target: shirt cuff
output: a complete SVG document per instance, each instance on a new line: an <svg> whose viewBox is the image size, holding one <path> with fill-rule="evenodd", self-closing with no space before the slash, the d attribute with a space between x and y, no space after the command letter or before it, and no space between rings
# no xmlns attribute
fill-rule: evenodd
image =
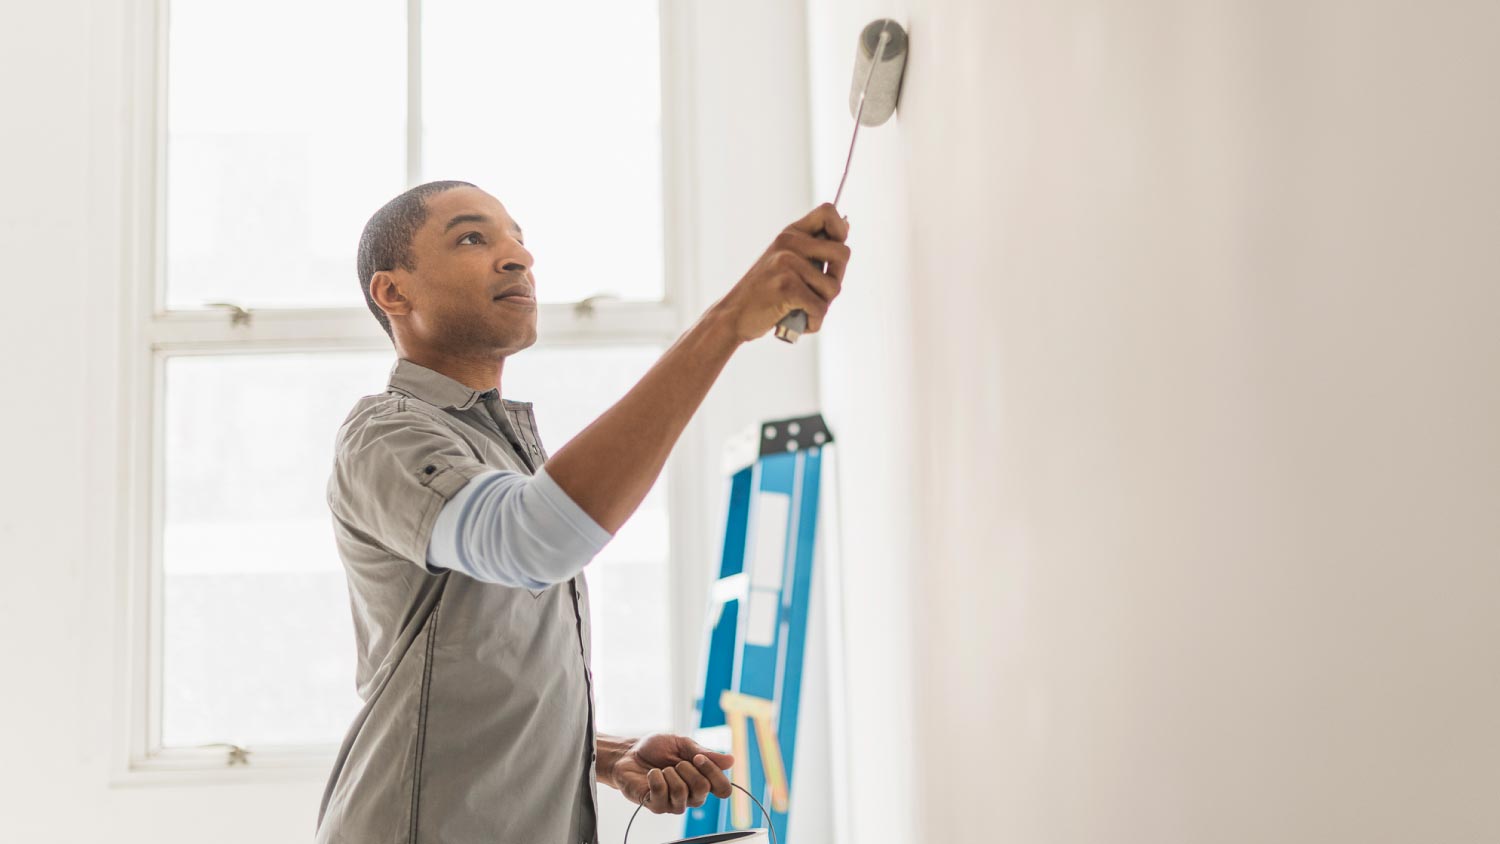
<svg viewBox="0 0 1500 844"><path fill-rule="evenodd" d="M531 480L532 489L546 502L581 536L585 538L596 552L611 540L613 535L604 529L577 504L550 476L543 465L537 469Z"/></svg>

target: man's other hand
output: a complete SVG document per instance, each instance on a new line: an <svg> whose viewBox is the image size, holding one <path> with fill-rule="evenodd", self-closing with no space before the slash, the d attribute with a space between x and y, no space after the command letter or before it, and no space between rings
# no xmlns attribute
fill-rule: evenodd
<svg viewBox="0 0 1500 844"><path fill-rule="evenodd" d="M632 802L645 805L653 813L683 814L687 808L703 805L709 792L721 798L731 795L730 781L723 771L733 765L733 755L710 751L688 738L669 734L653 734L639 739L616 761L612 772L615 786Z"/></svg>

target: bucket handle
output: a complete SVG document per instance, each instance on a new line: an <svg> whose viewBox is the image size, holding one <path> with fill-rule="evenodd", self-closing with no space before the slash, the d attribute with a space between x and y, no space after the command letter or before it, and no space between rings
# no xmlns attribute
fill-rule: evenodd
<svg viewBox="0 0 1500 844"><path fill-rule="evenodd" d="M731 786L743 792L753 800L759 808L767 824L771 834L772 844L777 844L777 837L773 822L769 813L761 802L752 793L735 783L731 782ZM630 821L627 826L622 844L628 844L628 838L631 826L639 812L644 806L645 801L649 796L649 792L643 797L640 804L632 815Z"/></svg>

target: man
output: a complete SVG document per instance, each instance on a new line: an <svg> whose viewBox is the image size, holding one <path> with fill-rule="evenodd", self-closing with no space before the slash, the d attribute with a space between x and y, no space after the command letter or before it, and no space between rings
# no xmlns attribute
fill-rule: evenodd
<svg viewBox="0 0 1500 844"><path fill-rule="evenodd" d="M784 230L743 278L695 322L628 394L548 460L539 440L531 405L499 397L505 360L536 343L537 284L521 230L498 200L466 182L435 182L418 186L391 201L370 219L360 241L357 270L367 303L399 353L386 393L360 399L338 434L328 496L338 547L347 573L358 646L357 686L365 703L343 742L322 800L318 842L443 844L595 842L598 781L657 813L681 813L713 794L728 797L731 756L706 750L685 737L662 734L633 739L594 734L586 565L644 500L686 424L737 347L766 334L794 308L807 311L809 333L818 331L848 264L847 223L825 204Z"/></svg>

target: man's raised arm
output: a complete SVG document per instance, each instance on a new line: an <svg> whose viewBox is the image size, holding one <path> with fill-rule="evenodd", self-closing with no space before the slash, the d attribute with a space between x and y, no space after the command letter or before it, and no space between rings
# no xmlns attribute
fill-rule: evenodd
<svg viewBox="0 0 1500 844"><path fill-rule="evenodd" d="M801 309L808 313L808 334L818 331L831 301L838 295L849 256L845 241L849 225L826 203L782 231L747 274L725 296L708 309L627 394L557 452L544 464L550 477L602 528L613 535L639 506L658 477L671 450L733 353L744 343L764 335L792 310ZM826 261L828 273L820 272Z"/></svg>

